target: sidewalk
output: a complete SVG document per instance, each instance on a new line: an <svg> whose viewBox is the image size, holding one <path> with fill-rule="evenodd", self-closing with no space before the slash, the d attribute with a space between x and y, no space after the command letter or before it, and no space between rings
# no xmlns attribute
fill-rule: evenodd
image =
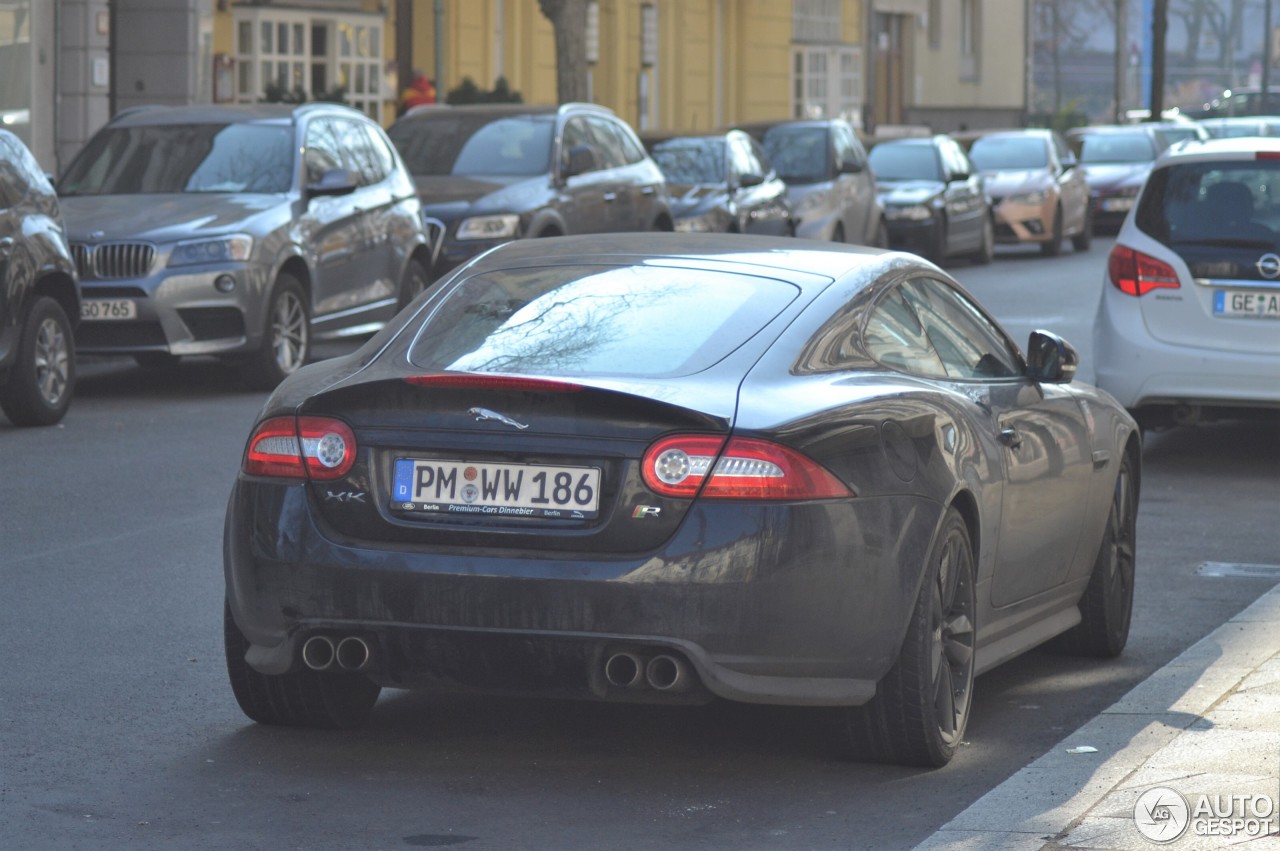
<svg viewBox="0 0 1280 851"><path fill-rule="evenodd" d="M1041 849L1200 849L1213 848L1280 849L1280 585L1183 653L1047 753L992 790L917 847L917 851L1037 851ZM1068 753L1082 746L1097 748L1096 753Z"/></svg>

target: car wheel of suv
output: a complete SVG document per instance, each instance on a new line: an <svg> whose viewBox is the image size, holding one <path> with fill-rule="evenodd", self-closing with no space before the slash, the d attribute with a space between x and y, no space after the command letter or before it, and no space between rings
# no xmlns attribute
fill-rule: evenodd
<svg viewBox="0 0 1280 851"><path fill-rule="evenodd" d="M64 311L57 301L49 297L37 297L22 326L17 357L6 383L0 387L0 408L16 426L52 425L60 421L68 410L75 385L75 370L72 329Z"/></svg>
<svg viewBox="0 0 1280 851"><path fill-rule="evenodd" d="M1132 458L1125 452L1118 473L1107 523L1089 582L1079 604L1082 617L1080 624L1053 640L1052 649L1072 654L1100 658L1111 658L1119 655L1127 643L1134 595L1136 522L1139 483L1135 473Z"/></svg>
<svg viewBox="0 0 1280 851"><path fill-rule="evenodd" d="M984 216L982 231L982 239L979 249L972 256L972 261L977 264L986 265L993 262L995 253L995 237L994 224L990 216Z"/></svg>
<svg viewBox="0 0 1280 851"><path fill-rule="evenodd" d="M1091 245L1094 227L1092 209L1092 205L1086 207L1085 220L1082 229L1079 233L1072 237L1072 242L1074 250L1078 252L1083 252L1088 251Z"/></svg>
<svg viewBox="0 0 1280 851"><path fill-rule="evenodd" d="M271 390L284 379L305 365L310 351L310 319L304 290L298 279L287 273L282 273L278 278L268 303L267 323L261 347L258 352L242 364L242 375L248 386L258 390Z"/></svg>
<svg viewBox="0 0 1280 851"><path fill-rule="evenodd" d="M1063 238L1064 238L1063 223L1063 212L1060 205L1054 210L1054 220L1052 228L1052 234L1049 241L1041 243L1041 253L1045 256L1055 257L1061 254Z"/></svg>
<svg viewBox="0 0 1280 851"><path fill-rule="evenodd" d="M237 702L246 716L261 724L324 728L353 728L364 723L378 698L381 687L359 673L319 672L304 668L281 675L267 675L254 670L244 658L250 644L234 622L229 606L224 603L224 646L229 680Z"/></svg>
<svg viewBox="0 0 1280 851"><path fill-rule="evenodd" d="M967 527L957 509L949 508L930 553L928 565L897 662L878 683L876 696L864 706L840 710L839 740L856 756L877 761L939 768L950 761L963 738L971 708L975 666L975 623L976 597L973 553Z"/></svg>
<svg viewBox="0 0 1280 851"><path fill-rule="evenodd" d="M401 281L398 298L397 311L402 310L430 285L430 277L426 269L417 260L411 260L406 268Z"/></svg>

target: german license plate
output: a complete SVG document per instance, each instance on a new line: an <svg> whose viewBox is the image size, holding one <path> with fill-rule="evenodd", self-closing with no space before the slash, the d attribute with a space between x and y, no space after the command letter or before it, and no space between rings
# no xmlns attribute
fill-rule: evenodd
<svg viewBox="0 0 1280 851"><path fill-rule="evenodd" d="M95 300L83 300L81 306L81 319L94 321L113 320L131 320L137 318L137 307L135 302L129 299Z"/></svg>
<svg viewBox="0 0 1280 851"><path fill-rule="evenodd" d="M452 460L397 458L394 465L391 507L398 510L504 517L591 519L597 517L599 506L600 469L589 467L488 463Z"/></svg>
<svg viewBox="0 0 1280 851"><path fill-rule="evenodd" d="M1280 319L1280 290L1273 291L1217 290L1214 295L1214 315L1222 317L1245 318Z"/></svg>

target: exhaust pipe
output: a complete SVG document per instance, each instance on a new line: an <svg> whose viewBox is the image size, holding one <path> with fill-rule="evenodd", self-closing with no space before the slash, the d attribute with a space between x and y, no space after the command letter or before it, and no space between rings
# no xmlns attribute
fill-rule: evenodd
<svg viewBox="0 0 1280 851"><path fill-rule="evenodd" d="M691 678L687 665L678 657L665 654L654 656L645 667L645 676L649 685L655 689L661 691L676 692L683 691L689 687Z"/></svg>
<svg viewBox="0 0 1280 851"><path fill-rule="evenodd" d="M331 639L321 634L310 638L305 642L302 648L302 658L307 667L316 671L322 671L328 669L333 663L335 659L335 648Z"/></svg>
<svg viewBox="0 0 1280 851"><path fill-rule="evenodd" d="M349 636L342 639L336 647L335 656L337 664L346 671L357 671L363 668L369 661L371 657L371 651L369 646L363 638L353 636Z"/></svg>
<svg viewBox="0 0 1280 851"><path fill-rule="evenodd" d="M645 668L642 661L637 655L628 652L614 653L606 660L604 668L605 678L610 685L621 688L635 688L643 685Z"/></svg>

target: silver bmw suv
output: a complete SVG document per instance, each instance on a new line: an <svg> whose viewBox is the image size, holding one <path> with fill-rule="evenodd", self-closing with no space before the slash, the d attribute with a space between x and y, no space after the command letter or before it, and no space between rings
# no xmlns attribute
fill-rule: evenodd
<svg viewBox="0 0 1280 851"><path fill-rule="evenodd" d="M358 111L333 103L300 105L144 107L123 112L92 136L57 184L66 225L82 283L83 299L75 346L80 354L129 354L145 366L167 365L186 355L215 355L239 366L251 387L269 389L307 362L312 341L376 331L427 284L431 258L419 200L408 172L380 127Z"/></svg>

